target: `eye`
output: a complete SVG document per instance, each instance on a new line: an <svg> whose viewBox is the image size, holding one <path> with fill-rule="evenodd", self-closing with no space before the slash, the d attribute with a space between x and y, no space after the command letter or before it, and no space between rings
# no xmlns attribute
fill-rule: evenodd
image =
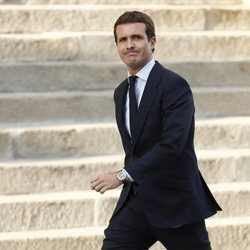
<svg viewBox="0 0 250 250"><path fill-rule="evenodd" d="M141 38L141 36L137 35L133 38L136 40L140 40Z"/></svg>
<svg viewBox="0 0 250 250"><path fill-rule="evenodd" d="M127 40L125 39L127 38L123 37L119 39L119 43L124 42Z"/></svg>

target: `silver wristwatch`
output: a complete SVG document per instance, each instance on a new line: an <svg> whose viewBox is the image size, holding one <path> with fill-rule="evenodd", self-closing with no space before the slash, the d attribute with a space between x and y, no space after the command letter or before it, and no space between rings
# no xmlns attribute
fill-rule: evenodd
<svg viewBox="0 0 250 250"><path fill-rule="evenodd" d="M117 172L117 178L118 180L123 182L124 183L127 179L127 174L125 170L123 169Z"/></svg>

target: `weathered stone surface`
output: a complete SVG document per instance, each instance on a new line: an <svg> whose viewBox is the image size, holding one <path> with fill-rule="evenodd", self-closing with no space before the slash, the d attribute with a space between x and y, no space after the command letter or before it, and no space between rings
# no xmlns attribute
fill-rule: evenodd
<svg viewBox="0 0 250 250"><path fill-rule="evenodd" d="M216 147L219 148L229 148L227 147L236 148L250 148L250 140L248 139L250 134L250 125L248 117L241 117L233 119L227 118L198 121L196 124L196 130L195 143L197 148L202 149L207 149Z"/></svg>
<svg viewBox="0 0 250 250"><path fill-rule="evenodd" d="M143 4L147 3L152 4L167 4L180 5L185 4L183 5L190 4L208 4L225 5L240 4L244 3L244 0L135 0L132 2L129 0L88 0L86 3L86 0L0 0L0 3L5 4L33 4L37 5L42 4L73 4L139 4L143 3Z"/></svg>
<svg viewBox="0 0 250 250"><path fill-rule="evenodd" d="M30 195L8 196L0 196L1 217L0 226L0 232L35 230L40 229L58 228L83 227L93 225L94 217L93 210L94 212L94 200L87 196L83 193L60 193L48 194Z"/></svg>
<svg viewBox="0 0 250 250"><path fill-rule="evenodd" d="M95 227L96 228L88 228L70 229L60 230L56 229L43 231L19 232L20 233L0 233L0 249L19 250L45 250L67 250L71 249L78 250L95 250L100 249L103 237L103 227L99 228Z"/></svg>
<svg viewBox="0 0 250 250"><path fill-rule="evenodd" d="M113 29L113 25L118 17L126 11L135 9L134 5L130 7L129 5L92 5L70 6L58 6L53 8L49 6L25 7L23 6L9 6L0 8L0 20L1 24L0 33L30 33L53 32L71 32L94 31L106 31L111 32ZM143 4L135 6L137 10L148 13L154 21L157 28L157 32L175 30L248 30L250 27L250 9L238 6L236 7L220 7L198 6L187 6L153 5L155 6Z"/></svg>
<svg viewBox="0 0 250 250"><path fill-rule="evenodd" d="M236 116L248 116L250 113L250 107L249 103L250 97L250 88L245 88L243 87L239 88L236 87L232 88L201 88L193 89L195 106L196 106L196 113L198 117L203 117Z"/></svg>
<svg viewBox="0 0 250 250"><path fill-rule="evenodd" d="M1 178L0 187L0 194L15 194L49 192L71 191L82 190L90 190L90 179L99 174L105 172L117 171L123 167L123 155L115 155L111 156L107 156L85 157L80 159L48 160L26 161L0 162L0 174ZM250 149L240 150L231 150L197 150L198 161L200 170L203 176L208 183L223 183L249 181L250 177L250 170L249 166L250 156Z"/></svg>
<svg viewBox="0 0 250 250"><path fill-rule="evenodd" d="M48 130L46 129L30 130L24 131L16 141L16 150L15 154L17 158L27 158L60 157L68 157L72 156L76 157L85 155L110 154L114 152L118 153L122 151L120 139L115 125L94 125L90 124L90 125L75 127L54 128Z"/></svg>
<svg viewBox="0 0 250 250"><path fill-rule="evenodd" d="M119 196L120 190L113 190L102 195L92 191L61 193L40 194L32 195L4 196L0 196L0 204L2 217L0 224L0 231L3 232L20 231L35 230L40 230L54 228L69 228L106 225L108 222L113 211ZM244 183L222 184L210 185L212 191L225 212L220 212L216 217L221 217L226 218L229 216L233 217L242 216L250 216L249 206L250 198L249 182Z"/></svg>
<svg viewBox="0 0 250 250"><path fill-rule="evenodd" d="M119 16L126 11L134 10L134 6L132 7L120 5L108 5L104 6L94 5L83 5L81 6L60 6L52 8L51 6L43 7L40 6L36 7L14 7L10 6L0 8L0 20L1 24L0 31L2 33L30 33L53 32L71 32L94 31L104 31L113 32L113 25ZM138 5L135 9L148 13L154 21L158 31L175 30L204 30L206 22L206 12L210 10L200 7L173 7L166 5L156 6L148 5ZM239 12L244 10L235 11L235 16ZM237 27L237 18L234 25ZM222 25L223 28L223 23L221 20Z"/></svg>
<svg viewBox="0 0 250 250"><path fill-rule="evenodd" d="M207 13L207 24L206 28L209 30L235 30L233 29L240 30L249 30L250 28L250 8L240 8L240 10L237 6L236 8L229 7L227 8L213 8L209 11Z"/></svg>
<svg viewBox="0 0 250 250"><path fill-rule="evenodd" d="M0 37L0 55L1 61L35 61L37 60L46 61L55 60L53 61L62 60L75 60L79 56L80 44L78 36L66 36L61 34L31 35L5 35L1 34Z"/></svg>
<svg viewBox="0 0 250 250"><path fill-rule="evenodd" d="M4 233L0 234L0 249L23 250L31 249L42 250L46 249L49 250L66 250L70 249L79 250L93 250L100 249L102 245L104 227L95 227L91 228L86 228L62 230L54 230L13 233ZM221 219L213 219L207 221L210 238L214 250L226 250L247 249L249 241L250 219L249 217L245 218L237 218L229 220ZM157 243L149 250L161 250L165 249Z"/></svg>
<svg viewBox="0 0 250 250"><path fill-rule="evenodd" d="M226 218L219 220L208 220L207 223L210 236L210 241L211 239L213 249L218 250L227 250L244 249L248 249L249 245L250 238L249 234L250 228L250 218L248 217L237 217L235 218Z"/></svg>
<svg viewBox="0 0 250 250"><path fill-rule="evenodd" d="M223 209L223 211L216 214L215 218L222 217L226 218L235 217L249 217L250 215L249 205L250 201L250 182L243 182L239 183L235 182L236 183L230 183L218 184L210 185L210 187L212 192L216 198L216 199L220 205ZM248 172L248 174L248 179L250 176Z"/></svg>
<svg viewBox="0 0 250 250"><path fill-rule="evenodd" d="M243 149L237 150L239 149L233 150L228 149L224 150L197 150L198 164L200 170L207 183L225 183L234 182L249 181L250 177L250 170L249 166L250 154L250 149Z"/></svg>
<svg viewBox="0 0 250 250"><path fill-rule="evenodd" d="M38 94L32 93L0 94L0 115L2 119L2 123L22 123L43 122L43 123L56 121L59 122L79 122L86 121L84 122L93 121L114 121L114 112L113 91L80 92L73 92L41 93Z"/></svg>
<svg viewBox="0 0 250 250"><path fill-rule="evenodd" d="M113 95L113 90L109 91L69 91L30 93L4 93L0 94L0 116L2 120L2 124L35 124L55 122L71 123L94 122L113 122L115 118ZM196 105L196 117L199 118L225 116L242 116L250 114L250 107L249 103L250 97L250 87L233 88L193 88L195 107Z"/></svg>
<svg viewBox="0 0 250 250"><path fill-rule="evenodd" d="M90 179L101 173L115 171L121 169L123 165L123 158L120 154L116 156L87 157L82 159L69 159L49 161L49 160L30 161L26 162L22 161L6 162L0 162L0 177L1 175L0 190L0 194L15 194L30 193L49 192L85 190L90 190Z"/></svg>
<svg viewBox="0 0 250 250"><path fill-rule="evenodd" d="M10 138L10 134L6 133L2 132L4 133L0 133L0 158L7 158L11 157L11 153L13 149L12 146L12 139Z"/></svg>
<svg viewBox="0 0 250 250"><path fill-rule="evenodd" d="M155 58L158 60L180 60L193 59L197 60L204 59L245 59L249 59L250 51L250 33L247 31L243 32L194 32L196 33L188 32L172 32L160 33L158 36L155 54ZM83 60L93 59L103 61L103 60L108 61L118 60L117 53L114 46L113 37L106 33L101 36L97 36L94 34L90 34L87 36L82 36L81 41L84 47L81 52L80 58ZM96 49L98 43L98 50Z"/></svg>
<svg viewBox="0 0 250 250"><path fill-rule="evenodd" d="M69 126L55 126L20 129L6 129L1 132L5 134L9 132L9 136L15 135L11 142L14 146L10 154L16 159L29 158L53 158L80 157L85 155L116 154L122 152L120 137L116 125L113 123L102 124L98 123L96 124L90 124ZM242 117L236 118L202 120L197 120L196 125L195 145L197 149L208 149L231 148L239 149L242 148L250 148L250 122L248 117ZM3 159L4 154L2 154Z"/></svg>
<svg viewBox="0 0 250 250"><path fill-rule="evenodd" d="M114 89L122 80L126 78L126 67L120 62L45 62L43 63L22 63L0 64L0 71L1 79L0 92L24 92L28 90L31 92L56 91L64 91L91 90ZM178 73L188 80L191 87L220 87L246 87L250 85L249 81L250 69L250 61L208 61L192 62L193 61L182 62L176 62L166 61L160 62L166 67Z"/></svg>
<svg viewBox="0 0 250 250"><path fill-rule="evenodd" d="M119 61L113 36L109 33L103 32L86 32L84 33L75 33L71 34L63 33L59 34L57 33L33 35L0 35L0 60L5 61L78 61L82 60L87 61ZM165 32L158 35L158 42L155 57L158 60L177 60L181 61L185 60L218 59L240 59L248 60L250 53L250 31L226 32L208 32Z"/></svg>

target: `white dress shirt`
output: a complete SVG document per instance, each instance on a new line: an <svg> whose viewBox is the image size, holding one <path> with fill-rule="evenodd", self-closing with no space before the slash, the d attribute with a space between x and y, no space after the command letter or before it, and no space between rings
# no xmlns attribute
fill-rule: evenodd
<svg viewBox="0 0 250 250"><path fill-rule="evenodd" d="M152 59L138 72L136 74L137 78L138 77L136 82L135 85L135 91L137 102L138 108L146 85L147 80L152 69L155 63L155 61L156 60ZM129 88L128 90L126 99L125 110L125 126L130 136L131 136L130 127L130 119L129 100ZM131 74L128 74L128 78L130 75Z"/></svg>
<svg viewBox="0 0 250 250"><path fill-rule="evenodd" d="M141 70L136 73L137 78L138 77L136 82L135 85L135 93L138 107L139 107L148 78L151 71L155 63L155 59L151 59ZM130 119L129 100L129 88L126 96L125 113L125 126L130 136L131 136L130 127ZM132 182L134 181L133 179L125 169L124 169L130 181ZM130 75L131 74L128 74L128 78Z"/></svg>

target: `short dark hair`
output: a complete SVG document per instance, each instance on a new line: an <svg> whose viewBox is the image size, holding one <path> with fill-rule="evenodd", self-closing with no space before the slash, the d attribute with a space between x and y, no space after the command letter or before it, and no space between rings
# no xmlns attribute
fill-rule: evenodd
<svg viewBox="0 0 250 250"><path fill-rule="evenodd" d="M128 11L124 13L117 19L117 20L114 25L114 36L116 44L117 42L117 38L116 29L118 25L130 23L144 23L146 26L146 34L148 38L148 40L154 36L155 36L155 28L153 20L146 14L142 12L136 11Z"/></svg>

